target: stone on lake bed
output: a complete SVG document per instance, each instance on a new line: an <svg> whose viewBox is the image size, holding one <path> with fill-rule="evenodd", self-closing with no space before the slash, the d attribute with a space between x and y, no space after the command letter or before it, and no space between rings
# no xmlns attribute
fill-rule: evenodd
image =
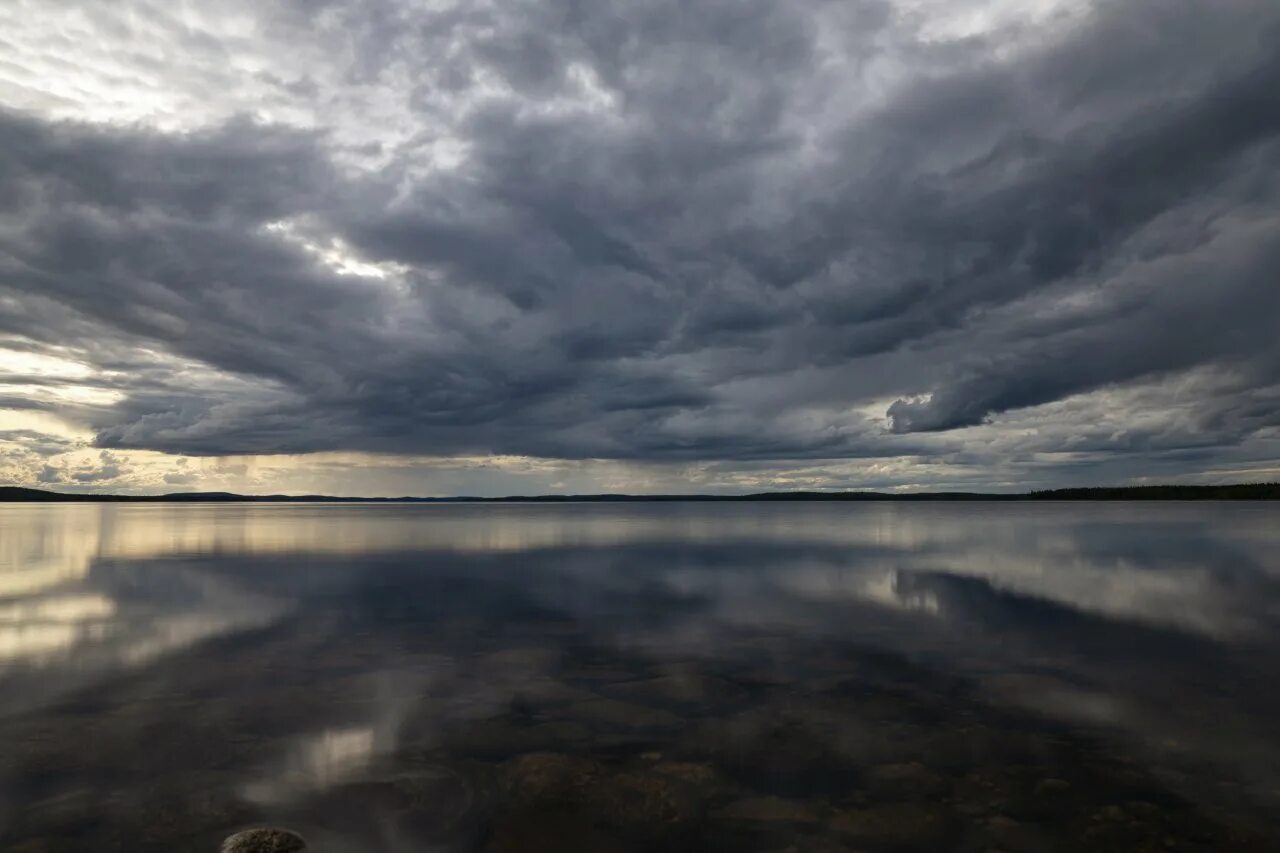
<svg viewBox="0 0 1280 853"><path fill-rule="evenodd" d="M297 834L287 830L272 828L257 828L233 834L223 842L220 853L298 853L307 849L304 839Z"/></svg>
<svg viewBox="0 0 1280 853"><path fill-rule="evenodd" d="M583 757L556 753L528 753L509 762L507 768L508 784L512 792L518 796L536 799L581 799L584 790L597 784L604 770L598 762Z"/></svg>
<svg viewBox="0 0 1280 853"><path fill-rule="evenodd" d="M1070 790L1070 783L1060 779L1054 778L1046 778L1037 783L1035 790L1036 794L1061 794Z"/></svg>
<svg viewBox="0 0 1280 853"><path fill-rule="evenodd" d="M852 837L861 843L887 848L942 849L954 837L957 826L955 819L946 809L925 804L904 802L878 805L839 814L832 821L833 828L840 834Z"/></svg>
<svg viewBox="0 0 1280 853"><path fill-rule="evenodd" d="M936 796L947 787L946 779L918 762L879 764L868 771L868 783L875 794L895 798L923 798Z"/></svg>
<svg viewBox="0 0 1280 853"><path fill-rule="evenodd" d="M689 782L678 773L663 773L652 767L638 770L621 769L579 756L544 753L523 755L507 765L508 788L515 801L515 811L559 811L600 826L624 831L627 836L648 835L653 840L693 824L703 812L707 795L702 786Z"/></svg>

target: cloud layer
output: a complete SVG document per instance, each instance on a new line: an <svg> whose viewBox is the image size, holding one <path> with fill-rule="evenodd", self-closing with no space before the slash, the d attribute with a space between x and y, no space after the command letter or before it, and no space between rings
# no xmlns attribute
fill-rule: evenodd
<svg viewBox="0 0 1280 853"><path fill-rule="evenodd" d="M0 408L46 412L90 430L96 448L212 457L330 451L444 457L504 456L718 467L725 473L899 460L898 483L969 482L1105 480L1274 468L1280 423L1280 81L1280 7L1270 0L1146 0L1109 4L857 0L853 2L541 2L413 4L391 0L285 4L203 3L198 11L132 0L116 4L10 4L1 12L0 265ZM49 438L12 431L2 438L11 455L49 452ZM113 481L129 466L107 452L78 482Z"/></svg>

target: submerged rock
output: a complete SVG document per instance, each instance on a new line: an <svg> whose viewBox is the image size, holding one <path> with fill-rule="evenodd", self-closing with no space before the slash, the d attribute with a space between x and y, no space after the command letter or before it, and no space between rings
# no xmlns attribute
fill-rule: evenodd
<svg viewBox="0 0 1280 853"><path fill-rule="evenodd" d="M272 828L258 828L237 833L224 840L220 853L296 853L306 850L306 844L302 837L288 830Z"/></svg>
<svg viewBox="0 0 1280 853"><path fill-rule="evenodd" d="M653 772L691 784L701 786L709 789L718 786L720 781L716 771L710 764L675 761L659 761L651 767Z"/></svg>
<svg viewBox="0 0 1280 853"><path fill-rule="evenodd" d="M920 799L933 798L946 789L947 784L943 777L918 762L884 764L871 768L867 775L867 782L874 794L887 799Z"/></svg>
<svg viewBox="0 0 1280 853"><path fill-rule="evenodd" d="M861 843L882 847L941 850L954 838L957 827L955 819L944 808L918 803L895 803L878 805L837 815L831 823L836 831Z"/></svg>
<svg viewBox="0 0 1280 853"><path fill-rule="evenodd" d="M540 838L544 829L551 836L593 839L598 848L585 846L581 849L610 849L601 838L628 839L625 849L685 849L706 810L708 794L703 785L688 780L714 775L708 770L702 775L691 765L654 765L626 768L572 755L543 753L524 755L508 763L506 770L510 807L495 825L493 849L540 849L535 846L512 846L522 835L530 833Z"/></svg>
<svg viewBox="0 0 1280 853"><path fill-rule="evenodd" d="M520 756L507 764L506 772L509 790L517 797L536 800L559 799L581 800L586 790L596 785L603 771L599 763L593 760L571 755L555 753L530 753Z"/></svg>

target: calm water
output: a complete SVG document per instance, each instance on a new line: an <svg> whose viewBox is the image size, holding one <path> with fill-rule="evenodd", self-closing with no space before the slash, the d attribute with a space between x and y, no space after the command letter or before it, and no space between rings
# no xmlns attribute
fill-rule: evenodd
<svg viewBox="0 0 1280 853"><path fill-rule="evenodd" d="M300 829L316 851L969 850L1280 850L1280 507L1238 504L590 504L470 506L254 505L0 505L0 851L213 851L230 831L263 822Z"/></svg>

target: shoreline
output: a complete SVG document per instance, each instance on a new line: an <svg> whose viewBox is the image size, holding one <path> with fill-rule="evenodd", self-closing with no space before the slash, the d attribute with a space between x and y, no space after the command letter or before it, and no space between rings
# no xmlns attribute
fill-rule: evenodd
<svg viewBox="0 0 1280 853"><path fill-rule="evenodd" d="M231 493L175 493L151 495L90 494L63 493L23 487L0 487L0 503L415 503L636 503L659 502L890 502L1155 501L1245 501L1280 500L1280 482L1210 486L1181 486L1173 485L1071 488L1017 493L938 492L893 493L867 491L835 492L769 492L738 495L689 494L634 495L620 494L570 495L517 495L497 497L458 496L446 497L357 497L314 495L247 495Z"/></svg>

